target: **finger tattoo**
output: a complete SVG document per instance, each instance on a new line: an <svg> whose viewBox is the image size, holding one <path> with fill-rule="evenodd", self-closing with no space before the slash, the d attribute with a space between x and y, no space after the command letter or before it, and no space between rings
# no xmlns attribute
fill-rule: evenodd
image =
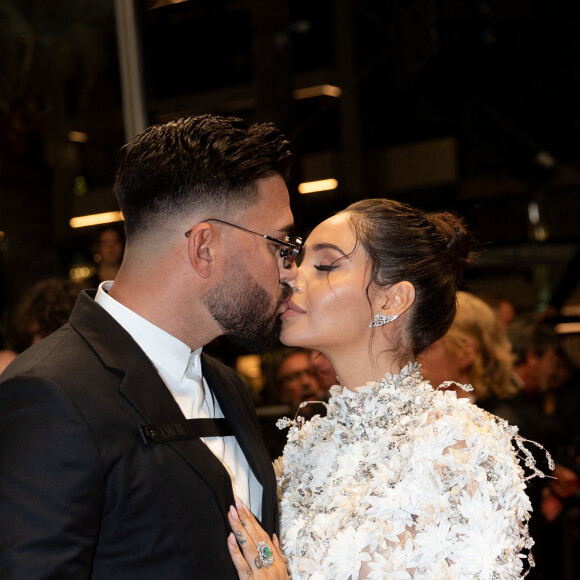
<svg viewBox="0 0 580 580"><path fill-rule="evenodd" d="M239 531L239 530L235 532L235 536L237 540L240 545L244 544L246 541L241 531Z"/></svg>
<svg viewBox="0 0 580 580"><path fill-rule="evenodd" d="M262 568L262 563L259 557L256 557L254 561L256 568L258 569Z"/></svg>

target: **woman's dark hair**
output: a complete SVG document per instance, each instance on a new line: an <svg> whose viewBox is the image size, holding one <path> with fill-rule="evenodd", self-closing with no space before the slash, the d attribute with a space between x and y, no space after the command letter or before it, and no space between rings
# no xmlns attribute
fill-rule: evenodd
<svg viewBox="0 0 580 580"><path fill-rule="evenodd" d="M143 231L159 222L190 211L205 209L209 211L222 211L229 204L243 208L248 207L257 202L258 196L255 181L277 173L288 180L292 154L289 141L270 123L246 124L242 119L207 114L183 118L150 127L132 139L122 150L123 155L116 177L114 190L125 219L127 238Z"/></svg>
<svg viewBox="0 0 580 580"><path fill-rule="evenodd" d="M383 287L407 280L414 285L416 296L414 306L410 311L407 339L412 353L415 357L445 333L453 321L456 311L456 295L461 277L469 261L473 238L460 218L447 212L428 215L406 204L386 199L369 199L354 203L341 212L350 215L358 244L362 245L368 254L370 265L370 279L367 292L372 284Z"/></svg>

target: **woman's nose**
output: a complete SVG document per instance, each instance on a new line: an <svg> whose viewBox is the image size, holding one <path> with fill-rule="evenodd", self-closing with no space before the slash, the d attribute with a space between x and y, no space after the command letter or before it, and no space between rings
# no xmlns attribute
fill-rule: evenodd
<svg viewBox="0 0 580 580"><path fill-rule="evenodd" d="M296 278L298 270L295 261L290 268L283 268L283 259L279 259L279 264L280 282L292 285L292 283Z"/></svg>

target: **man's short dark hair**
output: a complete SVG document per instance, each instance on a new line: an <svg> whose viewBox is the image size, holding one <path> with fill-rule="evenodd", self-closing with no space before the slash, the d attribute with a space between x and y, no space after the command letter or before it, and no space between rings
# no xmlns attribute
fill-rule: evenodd
<svg viewBox="0 0 580 580"><path fill-rule="evenodd" d="M512 350L515 356L515 365L525 363L528 352L532 352L539 357L543 356L550 348L557 349L560 343L559 337L554 328L547 323L537 322L530 318L525 317L521 317L510 324L507 331L509 339L512 345Z"/></svg>
<svg viewBox="0 0 580 580"><path fill-rule="evenodd" d="M125 219L125 226L128 238L160 222L188 211L205 209L209 212L222 210L229 205L239 208L249 207L257 201L256 180L278 173L286 181L290 170L292 153L288 139L271 123L246 124L242 119L207 114L177 119L164 124L153 125L132 139L122 150L122 159L117 173L114 190Z"/></svg>

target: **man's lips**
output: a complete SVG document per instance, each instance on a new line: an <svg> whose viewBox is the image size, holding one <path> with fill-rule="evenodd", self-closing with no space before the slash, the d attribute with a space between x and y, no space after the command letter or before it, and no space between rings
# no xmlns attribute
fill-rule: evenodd
<svg viewBox="0 0 580 580"><path fill-rule="evenodd" d="M282 283L281 295L279 301L280 305L278 311L278 315L283 314L288 308L287 303L291 297L293 292L291 287L287 283Z"/></svg>
<svg viewBox="0 0 580 580"><path fill-rule="evenodd" d="M281 318L285 319L291 317L300 315L306 312L300 307L291 299L288 299L282 306L286 308L281 311Z"/></svg>

